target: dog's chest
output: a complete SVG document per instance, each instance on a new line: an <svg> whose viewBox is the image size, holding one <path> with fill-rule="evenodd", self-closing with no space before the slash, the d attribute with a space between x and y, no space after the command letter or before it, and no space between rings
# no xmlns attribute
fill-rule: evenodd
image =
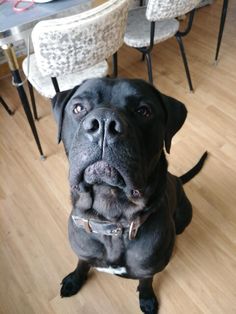
<svg viewBox="0 0 236 314"><path fill-rule="evenodd" d="M107 267L96 267L97 270L103 272L116 275L123 275L127 274L127 270L125 266L125 257L124 259L126 249L124 245L124 242L122 238L113 236L113 237L109 236L108 237L104 237L103 242L106 252L106 256L105 260L106 260Z"/></svg>
<svg viewBox="0 0 236 314"><path fill-rule="evenodd" d="M110 273L108 274L122 275L127 274L127 270L126 267L115 267L115 268L110 266L108 267L96 267L97 270L103 272Z"/></svg>
<svg viewBox="0 0 236 314"><path fill-rule="evenodd" d="M123 239L122 237L110 236L104 236L103 239L103 243L106 253L106 258L108 265L117 265L122 266L122 264L124 261L124 253L126 250Z"/></svg>

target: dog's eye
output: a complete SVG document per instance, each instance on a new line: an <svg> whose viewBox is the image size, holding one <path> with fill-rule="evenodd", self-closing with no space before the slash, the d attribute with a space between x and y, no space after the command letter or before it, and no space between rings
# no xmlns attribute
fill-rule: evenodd
<svg viewBox="0 0 236 314"><path fill-rule="evenodd" d="M85 109L84 108L81 104L76 104L73 110L74 115L75 114L78 114Z"/></svg>
<svg viewBox="0 0 236 314"><path fill-rule="evenodd" d="M139 115L141 115L146 118L150 117L151 113L151 108L147 105L142 105L138 107L136 111Z"/></svg>

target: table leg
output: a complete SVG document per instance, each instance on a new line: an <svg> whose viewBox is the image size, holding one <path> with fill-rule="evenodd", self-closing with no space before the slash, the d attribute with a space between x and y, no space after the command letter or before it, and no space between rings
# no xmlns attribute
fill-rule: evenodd
<svg viewBox="0 0 236 314"><path fill-rule="evenodd" d="M32 132L39 151L41 159L45 159L40 142L37 131L32 114L27 96L24 89L22 80L19 72L19 68L15 53L14 48L12 44L8 45L3 45L2 48L7 59L8 64L13 78L14 84L16 86L18 94L22 104L25 113L29 123Z"/></svg>

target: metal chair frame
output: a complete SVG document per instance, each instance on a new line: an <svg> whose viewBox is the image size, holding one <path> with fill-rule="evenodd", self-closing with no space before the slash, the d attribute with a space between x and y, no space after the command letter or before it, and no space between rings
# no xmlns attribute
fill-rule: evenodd
<svg viewBox="0 0 236 314"><path fill-rule="evenodd" d="M219 54L221 43L221 42L223 35L225 22L227 13L228 5L228 0L224 0L222 8L221 17L221 19L219 29L218 37L217 41L217 45L215 57L215 62L217 62Z"/></svg>
<svg viewBox="0 0 236 314"><path fill-rule="evenodd" d="M0 97L0 104L2 105L9 115L13 115L14 113L14 111L12 111L2 97L1 95Z"/></svg>
<svg viewBox="0 0 236 314"><path fill-rule="evenodd" d="M182 38L186 36L190 31L192 27L194 15L195 13L195 9L193 9L189 14L188 23L184 31L178 31L175 35L175 37L179 45L180 50L185 69L186 74L190 91L193 91L193 87L191 78L187 59ZM154 44L155 26L155 22L154 21L150 22L150 43L148 47L135 48L143 54L142 59L146 58L148 73L149 83L153 84L152 64L151 57L151 52L153 48Z"/></svg>

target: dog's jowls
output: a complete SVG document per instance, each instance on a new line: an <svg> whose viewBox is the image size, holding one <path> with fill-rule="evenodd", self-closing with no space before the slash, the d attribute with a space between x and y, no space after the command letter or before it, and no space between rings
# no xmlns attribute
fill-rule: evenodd
<svg viewBox="0 0 236 314"><path fill-rule="evenodd" d="M58 93L53 100L53 111L58 124L58 139L63 141L69 164L69 180L71 192L72 210L69 220L69 237L71 245L79 259L76 269L62 280L61 297L70 296L78 292L84 283L91 267L123 276L140 280L138 285L140 308L145 313L156 313L158 309L158 302L153 291L152 284L153 276L164 269L171 257L176 235L182 232L191 221L192 213L191 205L183 190L181 180L168 172L164 149L169 153L172 138L184 123L187 113L185 106L181 102L162 94L149 84L141 80L115 79L102 78L88 80L72 90ZM195 175L203 165L206 153L197 166L182 179L186 182Z"/></svg>

